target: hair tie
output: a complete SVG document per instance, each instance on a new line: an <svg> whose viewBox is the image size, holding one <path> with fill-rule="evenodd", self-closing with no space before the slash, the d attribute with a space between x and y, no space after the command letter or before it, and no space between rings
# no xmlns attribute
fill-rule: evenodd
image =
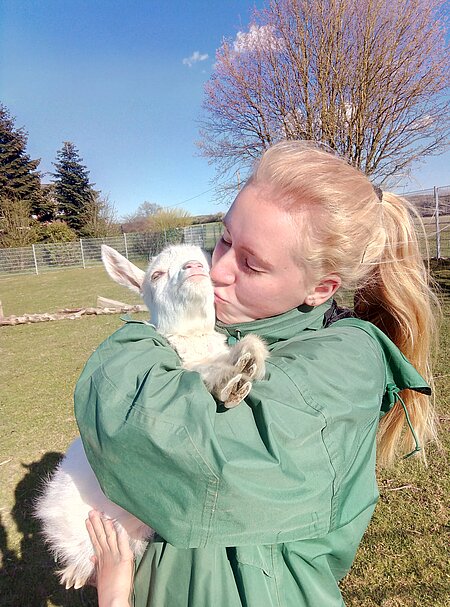
<svg viewBox="0 0 450 607"><path fill-rule="evenodd" d="M380 203L381 202L382 202L383 193L381 188L378 186L372 183L373 189Z"/></svg>

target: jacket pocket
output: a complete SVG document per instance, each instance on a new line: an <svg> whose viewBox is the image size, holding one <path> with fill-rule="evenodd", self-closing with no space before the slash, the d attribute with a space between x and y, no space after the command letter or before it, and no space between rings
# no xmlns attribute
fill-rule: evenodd
<svg viewBox="0 0 450 607"><path fill-rule="evenodd" d="M273 563L273 551L276 545L269 544L265 545L250 545L227 548L228 557L234 573L236 584L238 588L241 600L241 604L246 607L281 607L279 582L278 582Z"/></svg>
<svg viewBox="0 0 450 607"><path fill-rule="evenodd" d="M272 559L272 545L262 545L260 546L240 546L232 548L228 548L227 551L232 551L237 562L243 565L248 565L260 569L267 577L274 577L274 571Z"/></svg>

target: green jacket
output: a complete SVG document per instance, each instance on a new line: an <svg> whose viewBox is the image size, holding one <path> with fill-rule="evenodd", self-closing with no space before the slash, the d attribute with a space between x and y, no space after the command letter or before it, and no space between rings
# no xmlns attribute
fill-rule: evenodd
<svg viewBox="0 0 450 607"><path fill-rule="evenodd" d="M176 353L150 325L132 320L107 339L90 358L75 389L75 411L87 456L106 495L159 533L137 565L135 579L135 605L158 607L331 607L344 605L337 582L348 572L379 495L375 476L375 438L379 417L394 404L399 389L410 388L429 393L429 386L384 334L369 323L352 319L341 320L324 329L322 321L330 303L314 308L296 309L273 318L219 328L233 339L251 332L262 336L270 347L266 379L255 383L246 400L234 409L224 410L208 393L197 373L184 370Z"/></svg>

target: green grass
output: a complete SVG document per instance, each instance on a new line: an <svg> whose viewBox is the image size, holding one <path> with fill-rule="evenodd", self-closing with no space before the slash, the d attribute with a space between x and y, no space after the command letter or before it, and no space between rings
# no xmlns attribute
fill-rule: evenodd
<svg viewBox="0 0 450 607"><path fill-rule="evenodd" d="M440 256L444 258L450 258L450 215L441 215L439 219L440 241ZM424 217L423 222L427 238L430 257L437 257L436 221L434 217ZM426 255L426 246L423 238L421 241L422 244L421 249L424 255Z"/></svg>
<svg viewBox="0 0 450 607"><path fill-rule="evenodd" d="M97 266L85 269L81 268L54 271L38 275L0 276L0 298L5 316L33 313L55 312L59 309L66 308L95 306L97 295L133 304L142 303L139 296L115 283L108 276L102 266Z"/></svg>
<svg viewBox="0 0 450 607"><path fill-rule="evenodd" d="M100 342L122 324L119 315L113 315L0 328L0 415L1 423L0 446L0 546L3 554L0 575L0 607L79 607L96 605L94 591L66 591L59 586L54 575L54 566L39 536L38 527L31 517L31 504L43 476L52 469L77 432L72 406L72 396L75 383L86 360ZM450 475L448 462L450 409L449 369L450 349L450 269L441 266L437 271L443 289L445 318L437 367L437 394L442 425L442 451L434 447L429 453L429 468L423 468L417 461L403 460L393 471L379 473L381 497L372 522L360 547L353 569L342 585L347 607L449 607L450 568L448 564ZM86 270L69 270L41 275L0 279L0 296L6 313L43 312L65 307L94 305L98 294L131 303L139 301L138 297L111 282L100 267Z"/></svg>

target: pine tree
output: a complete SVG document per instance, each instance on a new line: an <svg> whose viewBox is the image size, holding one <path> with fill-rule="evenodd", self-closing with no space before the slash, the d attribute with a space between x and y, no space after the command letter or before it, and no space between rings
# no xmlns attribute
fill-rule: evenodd
<svg viewBox="0 0 450 607"><path fill-rule="evenodd" d="M78 150L72 142L64 142L62 147L57 154L57 162L53 163L56 168L55 174L53 172L54 182L54 190L59 212L70 227L79 234L88 219L89 211L96 193L93 189L93 184L89 183L89 172L83 164Z"/></svg>
<svg viewBox="0 0 450 607"><path fill-rule="evenodd" d="M31 213L38 214L42 199L40 183L40 174L37 170L40 160L31 160L26 150L28 135L24 129L15 127L14 120L5 106L0 103L0 199L14 201L26 201L30 205Z"/></svg>

